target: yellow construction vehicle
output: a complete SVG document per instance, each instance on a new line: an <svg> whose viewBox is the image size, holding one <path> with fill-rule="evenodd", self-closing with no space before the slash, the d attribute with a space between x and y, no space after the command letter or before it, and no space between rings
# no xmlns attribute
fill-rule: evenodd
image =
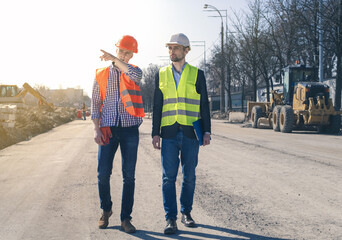
<svg viewBox="0 0 342 240"><path fill-rule="evenodd" d="M54 107L52 103L49 103L45 100L47 99L36 90L31 87L28 83L24 83L22 88L24 89L20 90L17 85L0 85L0 104L3 103L22 103L24 102L24 98L27 93L29 93L38 99L38 104L44 106L45 106L51 110L54 110Z"/></svg>
<svg viewBox="0 0 342 240"><path fill-rule="evenodd" d="M323 83L318 82L317 73L317 68L299 65L284 67L282 76L283 82L283 93L279 93L275 91L271 91L271 102L248 102L247 111L247 116L250 116L253 128L257 128L265 124L269 125L276 131L280 131L286 133L292 132L293 129L304 129L308 127L314 127L321 132L334 133L339 133L341 126L341 117L342 111L335 110L332 100L329 95L329 86Z"/></svg>
<svg viewBox="0 0 342 240"><path fill-rule="evenodd" d="M0 85L0 103L18 103L22 102L22 98L17 96L20 91L17 85Z"/></svg>

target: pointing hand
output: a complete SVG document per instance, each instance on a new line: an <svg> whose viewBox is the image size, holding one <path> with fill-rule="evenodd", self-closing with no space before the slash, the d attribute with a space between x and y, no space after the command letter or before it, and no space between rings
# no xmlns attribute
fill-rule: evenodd
<svg viewBox="0 0 342 240"><path fill-rule="evenodd" d="M109 61L109 60L113 61L117 58L116 57L109 53L101 49L100 51L104 52L103 53L102 57L101 55L100 57L101 61L106 60L104 61Z"/></svg>

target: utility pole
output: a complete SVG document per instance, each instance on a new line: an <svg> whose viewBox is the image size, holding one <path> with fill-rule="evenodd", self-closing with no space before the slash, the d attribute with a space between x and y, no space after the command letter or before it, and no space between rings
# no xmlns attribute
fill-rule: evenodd
<svg viewBox="0 0 342 240"><path fill-rule="evenodd" d="M323 45L322 47L323 41L323 34L322 17L323 13L322 12L322 1L324 0L320 0L319 3L319 9L320 13L319 18L319 81L322 82L323 82L324 75L323 72Z"/></svg>
<svg viewBox="0 0 342 240"><path fill-rule="evenodd" d="M337 38L338 36L337 42L338 40L337 48L338 46L338 53L337 68L336 87L335 104L335 108L340 109L341 107L341 102L342 74L342 0L340 0L339 5L339 10L338 27L339 31L338 34Z"/></svg>
<svg viewBox="0 0 342 240"><path fill-rule="evenodd" d="M222 73L221 84L220 100L221 104L220 107L221 113L225 112L225 63L224 46L224 31L223 22L222 20L221 29L221 53L222 57L221 66L221 75Z"/></svg>
<svg viewBox="0 0 342 240"><path fill-rule="evenodd" d="M204 9L210 8L215 10L215 11L219 13L219 15L221 18L221 71L220 98L220 109L221 113L224 113L225 111L225 64L224 45L224 35L223 18L220 11L215 7L211 5L207 4L205 4L204 7Z"/></svg>

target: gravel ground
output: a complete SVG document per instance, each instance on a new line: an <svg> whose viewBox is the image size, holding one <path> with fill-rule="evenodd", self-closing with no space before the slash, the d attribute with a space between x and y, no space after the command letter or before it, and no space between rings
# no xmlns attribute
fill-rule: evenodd
<svg viewBox="0 0 342 240"><path fill-rule="evenodd" d="M303 132L295 131L290 134L282 134L269 129L253 129L240 124L229 124L225 121L212 120L212 140L210 145L200 148L199 164L197 168L197 182L192 215L198 224L197 228L186 228L177 220L179 231L173 236L164 236L163 231L165 223L161 192L162 174L160 159L160 151L153 149L151 142L151 119L145 119L140 128L140 138L136 176L135 204L132 216L134 225L139 229L134 235L126 234L120 230L120 212L122 184L120 151L116 154L111 180L111 188L113 204L113 213L108 228L104 230L98 229L97 224L100 214L96 175L97 161L97 147L93 140L93 125L89 119L85 121L74 121L52 129L31 139L9 147L0 151L0 232L0 239L12 240L25 239L113 239L128 240L137 239L152 240L163 239L192 240L196 239L233 240L283 240L287 239L324 240L342 240L342 160L342 135L322 135L315 132ZM182 174L180 168L177 183L177 193L179 196Z"/></svg>

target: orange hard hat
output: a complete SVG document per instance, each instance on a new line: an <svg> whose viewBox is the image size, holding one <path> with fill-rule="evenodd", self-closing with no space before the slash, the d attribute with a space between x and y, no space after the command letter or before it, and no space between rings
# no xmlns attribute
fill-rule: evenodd
<svg viewBox="0 0 342 240"><path fill-rule="evenodd" d="M135 53L138 53L138 44L135 38L131 36L127 35L124 35L115 45L116 47L121 48L132 51Z"/></svg>

